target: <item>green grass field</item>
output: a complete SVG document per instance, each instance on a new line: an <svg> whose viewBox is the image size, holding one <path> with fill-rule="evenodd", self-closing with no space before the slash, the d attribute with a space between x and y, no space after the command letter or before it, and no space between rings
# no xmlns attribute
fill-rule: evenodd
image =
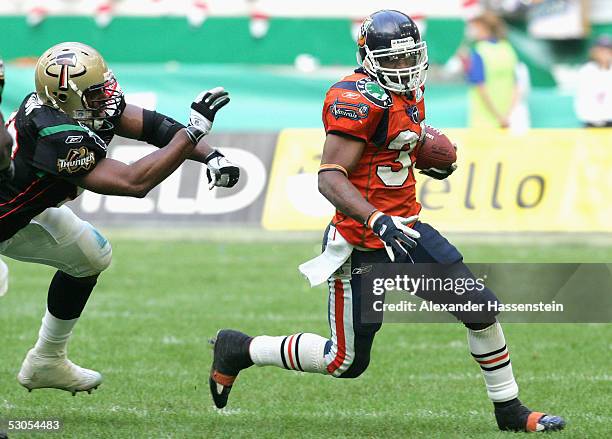
<svg viewBox="0 0 612 439"><path fill-rule="evenodd" d="M295 267L315 254L319 245L313 241L242 243L131 240L122 236L114 240L114 263L102 276L79 324L70 347L70 358L79 364L102 371L106 382L91 395L45 390L28 393L14 379L24 355L35 340L53 269L9 261L12 288L0 302L0 418L61 419L65 425L61 434L11 434L11 437L111 438L233 438L246 437L397 438L489 438L518 436L497 431L479 370L467 351L465 329L460 325L386 325L376 338L370 369L357 380L340 380L271 368L250 368L241 374L225 411L214 410L207 388L207 376L212 355L206 341L220 328L233 327L249 333L277 335L306 331L328 335L325 289L309 289ZM568 427L558 438L605 438L612 432L610 358L612 334L611 325L515 325L504 327L523 401L534 409L566 416ZM478 244L460 246L468 261L612 261L611 246L549 245L537 247Z"/></svg>

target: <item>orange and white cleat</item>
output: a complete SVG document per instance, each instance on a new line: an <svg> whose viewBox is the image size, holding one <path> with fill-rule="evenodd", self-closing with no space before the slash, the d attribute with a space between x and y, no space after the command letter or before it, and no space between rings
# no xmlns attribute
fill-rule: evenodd
<svg viewBox="0 0 612 439"><path fill-rule="evenodd" d="M209 379L210 390L214 403L217 408L222 408L226 406L231 389L237 376L240 371L253 365L249 352L249 346L252 338L241 332L233 330L220 330L217 334L216 338L213 342L214 346L213 361Z"/></svg>

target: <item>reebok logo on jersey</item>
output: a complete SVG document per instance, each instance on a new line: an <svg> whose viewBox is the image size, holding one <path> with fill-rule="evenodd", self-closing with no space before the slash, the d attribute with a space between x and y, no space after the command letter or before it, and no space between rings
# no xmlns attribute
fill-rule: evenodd
<svg viewBox="0 0 612 439"><path fill-rule="evenodd" d="M352 270L351 274L356 275L366 274L371 272L373 267L372 265L364 265L366 266L356 267Z"/></svg>
<svg viewBox="0 0 612 439"><path fill-rule="evenodd" d="M66 144L74 144L79 143L83 140L83 136L68 136L65 141Z"/></svg>
<svg viewBox="0 0 612 439"><path fill-rule="evenodd" d="M364 119L368 117L370 108L367 104L363 103L355 103L343 102L336 99L329 108L331 113L336 119L345 118L352 120L359 120Z"/></svg>
<svg viewBox="0 0 612 439"><path fill-rule="evenodd" d="M359 93L351 92L349 91L342 94L343 99L344 98L353 99L358 99L360 95Z"/></svg>
<svg viewBox="0 0 612 439"><path fill-rule="evenodd" d="M65 159L58 159L57 164L58 172L62 172L64 171L71 174L83 170L90 170L95 163L95 153L84 147L76 149L71 149Z"/></svg>

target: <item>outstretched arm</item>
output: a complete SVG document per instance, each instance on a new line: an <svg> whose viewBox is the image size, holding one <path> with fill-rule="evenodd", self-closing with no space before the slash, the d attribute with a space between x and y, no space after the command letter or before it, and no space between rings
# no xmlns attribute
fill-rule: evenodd
<svg viewBox="0 0 612 439"><path fill-rule="evenodd" d="M164 180L180 166L194 150L195 146L182 128L174 137L167 147L157 150L152 153L129 165L107 158L99 162L91 172L81 177L68 178L68 180L81 187L101 194L127 196L142 198L146 196L148 192Z"/></svg>
<svg viewBox="0 0 612 439"><path fill-rule="evenodd" d="M156 112L152 112L133 105L127 105L123 113L118 127L117 134L126 137L142 140L159 147L165 147L173 134L183 127L179 122ZM210 190L215 186L224 187L232 187L238 182L240 175L240 168L227 160L223 154L209 146L206 142L200 141L188 158L195 161L203 163L207 166L207 174ZM192 107L190 123L194 124L194 114L196 114L196 124L198 111L203 111L206 115L212 121L217 110L229 102L227 94L221 87L209 92L213 99L209 104L210 108L197 108ZM204 95L201 105L205 104L208 95ZM215 99L222 102L215 107L214 105Z"/></svg>
<svg viewBox="0 0 612 439"><path fill-rule="evenodd" d="M199 94L191 105L190 123L188 127L172 131L173 135L170 141L162 148L129 165L110 159L104 159L85 176L67 178L79 186L101 194L130 196L142 198L153 188L163 181L183 163L192 153L204 136L211 130L215 114L230 101L225 90L219 87Z"/></svg>

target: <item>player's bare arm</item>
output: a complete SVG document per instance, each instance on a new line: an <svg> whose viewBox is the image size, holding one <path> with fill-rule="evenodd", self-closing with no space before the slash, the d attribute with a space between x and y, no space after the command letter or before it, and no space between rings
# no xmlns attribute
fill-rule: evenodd
<svg viewBox="0 0 612 439"><path fill-rule="evenodd" d="M68 179L81 187L101 194L131 196L141 198L170 175L190 156L206 134L210 133L216 112L229 103L228 93L220 87L200 93L192 103L189 126L184 128L175 121L157 113L149 116L149 120L141 119L140 128L141 134L139 138L160 147L160 149L129 165L111 159L105 158L90 172L83 176ZM132 107L131 114L127 119L125 133L136 134L138 122L137 107ZM159 118L160 125L155 124L154 118ZM170 138L169 143L165 144L166 138ZM140 110L141 116L145 112Z"/></svg>
<svg viewBox="0 0 612 439"><path fill-rule="evenodd" d="M100 194L126 196L142 198L146 196L148 192L164 180L178 168L194 151L195 145L182 128L173 138L167 147L158 150L129 165L119 161L108 158L103 159L91 172L81 177L69 178L69 180L80 187Z"/></svg>
<svg viewBox="0 0 612 439"><path fill-rule="evenodd" d="M320 193L324 196L340 211L362 223L366 222L368 216L377 209L365 199L354 185L349 181L348 177L344 172L350 173L358 163L366 144L362 140L333 134L327 134L321 161L321 167L318 177L318 185Z"/></svg>
<svg viewBox="0 0 612 439"><path fill-rule="evenodd" d="M118 135L129 138L141 140L161 148L165 147L184 126L175 120L162 114L129 104L125 108L116 131ZM206 165L209 184L211 190L214 186L225 187L232 187L238 182L240 174L239 167L230 162L222 153L202 141L198 141L197 145L188 158ZM229 102L229 95L220 86L198 97L204 104L208 99L212 107L210 111L214 111ZM210 129L205 121L214 120L214 113L209 115L207 108L195 108L193 103L190 119L190 125L197 125L199 121L201 126L206 132ZM204 112L205 118L201 120L195 115L199 114L196 110Z"/></svg>

